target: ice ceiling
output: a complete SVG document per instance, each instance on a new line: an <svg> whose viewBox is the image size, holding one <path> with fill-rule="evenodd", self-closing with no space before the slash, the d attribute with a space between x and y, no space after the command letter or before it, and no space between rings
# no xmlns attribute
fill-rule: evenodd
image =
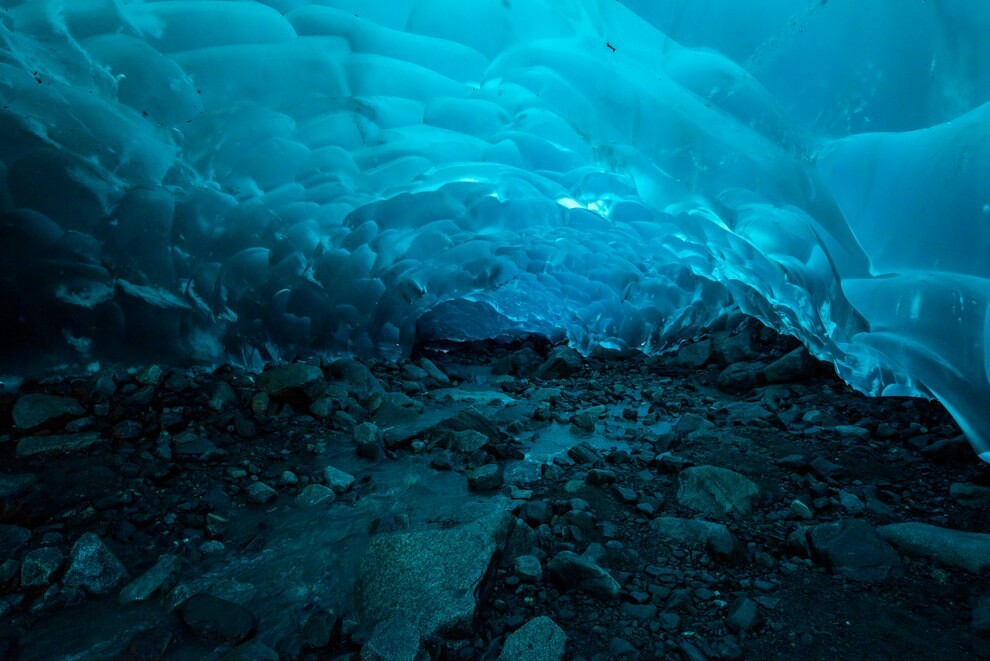
<svg viewBox="0 0 990 661"><path fill-rule="evenodd" d="M353 351L407 349L426 336L466 338L537 331L587 351L598 345L660 351L724 315L743 311L798 337L854 386L870 394L935 394L951 410L981 453L990 449L990 45L990 5L982 0L375 0L134 0L0 0L0 302L4 363L8 370L78 357L207 361L312 348Z"/></svg>

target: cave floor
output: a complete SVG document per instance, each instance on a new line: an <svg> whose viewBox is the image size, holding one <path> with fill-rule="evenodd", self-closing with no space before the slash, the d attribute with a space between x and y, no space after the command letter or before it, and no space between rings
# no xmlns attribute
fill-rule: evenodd
<svg viewBox="0 0 990 661"><path fill-rule="evenodd" d="M352 361L284 365L255 378L240 369L105 369L92 376L26 382L18 394L0 397L0 500L0 659L147 659L500 658L867 659L990 658L990 538L957 532L989 533L990 473L936 402L860 396L785 339L753 329L740 356L738 336L721 335L660 358L614 354L583 359L537 342L434 346L410 362Z"/></svg>

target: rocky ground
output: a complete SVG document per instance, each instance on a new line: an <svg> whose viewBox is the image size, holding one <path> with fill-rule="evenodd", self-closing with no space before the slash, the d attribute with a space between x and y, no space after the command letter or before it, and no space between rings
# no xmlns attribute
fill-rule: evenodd
<svg viewBox="0 0 990 661"><path fill-rule="evenodd" d="M605 353L588 359L541 341L430 347L406 363L318 359L275 366L256 376L228 366L210 372L152 366L135 371L111 367L85 377L27 381L0 401L0 584L0 659L324 659L652 659L865 659L990 658L990 473L937 404L914 400L872 399L854 393L789 340L748 323L656 358Z"/></svg>

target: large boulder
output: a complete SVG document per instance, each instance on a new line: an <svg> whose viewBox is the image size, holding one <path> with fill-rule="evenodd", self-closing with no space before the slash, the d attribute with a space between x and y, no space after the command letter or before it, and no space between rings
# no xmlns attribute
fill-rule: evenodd
<svg viewBox="0 0 990 661"><path fill-rule="evenodd" d="M334 361L327 366L327 373L331 378L342 381L348 391L356 400L363 401L373 394L385 392L383 388L377 379L364 364L350 358L343 358Z"/></svg>
<svg viewBox="0 0 990 661"><path fill-rule="evenodd" d="M690 546L702 546L715 555L725 557L732 556L739 548L738 542L725 525L699 519L688 519L672 517L659 517L650 522L650 528L657 537L663 540L676 542Z"/></svg>
<svg viewBox="0 0 990 661"><path fill-rule="evenodd" d="M779 359L766 366L764 373L767 382L772 384L793 382L802 380L812 375L815 367L815 361L804 347L800 347L790 352Z"/></svg>
<svg viewBox="0 0 990 661"><path fill-rule="evenodd" d="M64 586L72 588L81 588L94 595L106 595L111 593L128 579L127 569L98 536L92 533L85 533L73 546L70 553L70 565L63 579Z"/></svg>
<svg viewBox="0 0 990 661"><path fill-rule="evenodd" d="M552 557L547 566L548 572L555 583L563 589L573 589L586 592L601 599L615 599L619 595L621 586L608 572L587 556L582 556L570 551L563 551Z"/></svg>
<svg viewBox="0 0 990 661"><path fill-rule="evenodd" d="M452 528L385 534L373 538L362 561L357 590L359 610L364 621L378 621L402 616L416 625L425 639L440 633L470 631L480 593L486 589L492 563L504 544L515 519L502 507L479 520Z"/></svg>
<svg viewBox="0 0 990 661"><path fill-rule="evenodd" d="M885 580L899 572L901 567L900 559L890 544L880 538L870 525L862 519L852 519L823 524L812 527L806 531L808 544L817 559L834 572L856 581L867 582L877 582Z"/></svg>
<svg viewBox="0 0 990 661"><path fill-rule="evenodd" d="M744 476L731 470L713 466L700 466L686 469L679 474L680 485L677 494L677 500L681 505L710 516L717 517L731 514L748 515L752 513L752 508L760 493L757 485Z"/></svg>
<svg viewBox="0 0 990 661"><path fill-rule="evenodd" d="M944 528L917 522L910 522L882 526L876 530L878 535L905 553L928 558L945 565L960 568L977 574L990 567L990 534L967 532Z"/></svg>
<svg viewBox="0 0 990 661"><path fill-rule="evenodd" d="M559 346L551 350L546 360L534 371L533 376L540 379L557 379L566 378L580 371L584 363L583 357L575 350L566 346Z"/></svg>
<svg viewBox="0 0 990 661"><path fill-rule="evenodd" d="M565 656L567 637L563 631L550 617L542 616L530 620L507 638L498 661L561 661Z"/></svg>
<svg viewBox="0 0 990 661"><path fill-rule="evenodd" d="M49 425L75 417L83 416L86 412L75 399L45 394L29 394L19 397L13 408L12 416L15 427L20 430L30 430Z"/></svg>

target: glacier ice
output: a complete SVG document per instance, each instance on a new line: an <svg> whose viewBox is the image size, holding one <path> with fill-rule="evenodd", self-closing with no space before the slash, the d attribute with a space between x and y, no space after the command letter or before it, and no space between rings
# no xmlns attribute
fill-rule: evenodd
<svg viewBox="0 0 990 661"><path fill-rule="evenodd" d="M742 311L797 337L855 387L870 394L937 396L950 409L980 453L990 452L990 53L990 6L976 1L735 0L392 0L370 3L353 0L0 0L0 311L5 369L27 369L72 359L212 361L233 355L245 360L301 349L396 352L430 337L466 339L536 331L588 352L596 346L662 351L722 317Z"/></svg>

